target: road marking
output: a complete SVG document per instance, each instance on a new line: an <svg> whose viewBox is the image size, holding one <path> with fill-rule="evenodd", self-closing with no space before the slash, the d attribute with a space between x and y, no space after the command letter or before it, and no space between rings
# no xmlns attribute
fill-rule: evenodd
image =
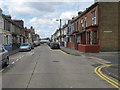
<svg viewBox="0 0 120 90"><path fill-rule="evenodd" d="M21 56L24 57L24 55Z"/></svg>
<svg viewBox="0 0 120 90"><path fill-rule="evenodd" d="M12 64L16 63L14 62L10 63Z"/></svg>
<svg viewBox="0 0 120 90"><path fill-rule="evenodd" d="M111 63L112 62L106 61L106 60L95 57L91 57L89 58L96 59L98 60L94 60L97 62L101 64Z"/></svg>
<svg viewBox="0 0 120 90"><path fill-rule="evenodd" d="M65 52L61 50L57 50L59 51L66 55L72 56L72 55Z"/></svg>
<svg viewBox="0 0 120 90"><path fill-rule="evenodd" d="M0 73L4 71L4 69L2 69L1 71L0 69Z"/></svg>
<svg viewBox="0 0 120 90"><path fill-rule="evenodd" d="M117 82L111 79L102 73L101 69L103 69L103 68L111 66L113 64L110 64L106 65L108 64L100 66L99 66L94 69L94 72L100 77L104 80L106 81L115 87L119 89L120 89L120 84Z"/></svg>
<svg viewBox="0 0 120 90"><path fill-rule="evenodd" d="M104 75L101 71L102 68L112 66L110 65L106 65L108 66L103 66L98 69L99 73L107 79L111 81L117 85L119 85L117 82L111 79Z"/></svg>
<svg viewBox="0 0 120 90"><path fill-rule="evenodd" d="M17 59L15 62L19 61L21 59Z"/></svg>
<svg viewBox="0 0 120 90"><path fill-rule="evenodd" d="M19 57L20 60L22 57Z"/></svg>

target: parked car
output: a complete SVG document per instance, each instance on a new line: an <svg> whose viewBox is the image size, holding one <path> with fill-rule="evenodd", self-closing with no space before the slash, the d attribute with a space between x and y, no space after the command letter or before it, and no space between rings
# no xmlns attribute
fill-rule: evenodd
<svg viewBox="0 0 120 90"><path fill-rule="evenodd" d="M47 44L49 47L51 42L49 41L48 41Z"/></svg>
<svg viewBox="0 0 120 90"><path fill-rule="evenodd" d="M31 49L34 49L34 43L33 42L29 43L31 44Z"/></svg>
<svg viewBox="0 0 120 90"><path fill-rule="evenodd" d="M60 47L59 43L53 42L50 43L50 48L53 49L60 49Z"/></svg>
<svg viewBox="0 0 120 90"><path fill-rule="evenodd" d="M32 48L30 43L23 43L20 47L20 51L30 51L31 49Z"/></svg>
<svg viewBox="0 0 120 90"><path fill-rule="evenodd" d="M34 41L34 47L36 47L40 45L40 42L38 41Z"/></svg>
<svg viewBox="0 0 120 90"><path fill-rule="evenodd" d="M1 45L0 46L0 67L2 68L4 66L8 66L9 64L9 54L7 50Z"/></svg>

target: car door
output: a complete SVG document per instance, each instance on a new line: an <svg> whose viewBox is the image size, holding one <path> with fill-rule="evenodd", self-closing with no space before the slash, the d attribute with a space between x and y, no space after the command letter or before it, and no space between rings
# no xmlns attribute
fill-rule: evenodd
<svg viewBox="0 0 120 90"><path fill-rule="evenodd" d="M2 47L2 64L4 64L7 58L7 54L6 50Z"/></svg>
<svg viewBox="0 0 120 90"><path fill-rule="evenodd" d="M2 52L0 50L0 71L2 68Z"/></svg>

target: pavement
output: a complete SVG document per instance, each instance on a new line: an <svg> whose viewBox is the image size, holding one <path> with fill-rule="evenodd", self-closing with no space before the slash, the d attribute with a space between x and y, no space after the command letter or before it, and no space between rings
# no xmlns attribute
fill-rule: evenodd
<svg viewBox="0 0 120 90"><path fill-rule="evenodd" d="M91 56L96 58L97 60L97 58L100 59L105 60L109 62L108 64L114 64L112 66L108 67L102 69L103 73L104 73L118 80L120 80L120 76L119 78L120 73L118 71L118 57L120 54L119 52L107 52L93 53L86 53L78 51L73 49L62 47L61 46L61 50L67 53L68 54L78 56L82 56L83 55L88 57L92 57Z"/></svg>

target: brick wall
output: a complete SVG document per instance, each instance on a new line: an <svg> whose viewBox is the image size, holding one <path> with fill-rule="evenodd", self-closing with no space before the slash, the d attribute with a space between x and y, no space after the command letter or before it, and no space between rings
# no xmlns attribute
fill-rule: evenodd
<svg viewBox="0 0 120 90"><path fill-rule="evenodd" d="M99 13L98 11L99 19L99 37L100 43L99 41L100 45L100 51L117 51L118 49L118 3L116 2L101 2L99 5ZM112 32L109 32L110 31Z"/></svg>

